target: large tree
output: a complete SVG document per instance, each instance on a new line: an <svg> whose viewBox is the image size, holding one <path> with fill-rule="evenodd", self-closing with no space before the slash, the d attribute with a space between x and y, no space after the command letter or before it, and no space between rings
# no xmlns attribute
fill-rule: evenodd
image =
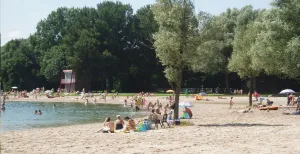
<svg viewBox="0 0 300 154"><path fill-rule="evenodd" d="M40 74L39 70L40 68L37 61L37 55L36 53L32 51L32 46L27 39L18 39L16 40L12 40L10 41L2 47L1 48L1 76L2 80L5 84L4 86L5 90L7 90L12 86L17 86L21 89L33 89L39 86L40 78L39 79Z"/></svg>
<svg viewBox="0 0 300 154"><path fill-rule="evenodd" d="M261 67L255 67L253 53L252 55L251 50L252 48L255 43L256 39L257 36L260 31L255 25L255 19L258 17L259 11L255 10L253 10L252 6L245 6L241 11L237 19L237 27L235 31L235 38L233 44L233 51L231 59L228 66L229 70L234 71L232 72L237 72L240 77L243 78L248 78L249 80L249 85L248 83L249 91L249 106L253 106L252 105L253 81L254 77L258 76L261 71Z"/></svg>
<svg viewBox="0 0 300 154"><path fill-rule="evenodd" d="M189 0L157 0L153 7L153 11L155 19L159 25L159 30L154 36L155 41L154 45L156 49L156 53L165 68L165 74L167 78L170 83L175 84L176 88L175 105L174 114L176 120L178 117L178 111L179 97L181 89L183 69L189 66L189 59L193 54L196 48L195 41L197 34L197 24L195 24L195 20L193 3Z"/></svg>
<svg viewBox="0 0 300 154"><path fill-rule="evenodd" d="M227 11L217 16L213 16L206 13L200 12L198 17L200 22L200 27L199 46L197 49L196 55L193 60L192 67L193 70L202 72L214 75L221 72L221 73L225 74L226 93L230 93L229 86L229 71L227 67L233 50L233 43L236 25L236 19L240 11L236 9L227 9Z"/></svg>
<svg viewBox="0 0 300 154"><path fill-rule="evenodd" d="M300 78L300 21L300 15L299 17L300 9L300 5L299 1L295 0L277 0L273 2L276 8L267 11L262 14L262 20L257 23L262 30L258 36L255 44L253 47L252 53L255 55L255 61L256 67L262 67L267 74L271 74L289 77L292 78Z"/></svg>

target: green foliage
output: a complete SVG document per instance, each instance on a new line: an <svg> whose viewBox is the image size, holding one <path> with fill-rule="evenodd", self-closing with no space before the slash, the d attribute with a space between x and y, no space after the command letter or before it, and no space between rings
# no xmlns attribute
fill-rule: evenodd
<svg viewBox="0 0 300 154"><path fill-rule="evenodd" d="M32 51L32 47L28 41L29 40L21 39L19 40L12 40L10 41L5 45L1 48L1 79L6 83L4 89L6 90L10 88L12 86L17 86L21 88L26 87L35 88L37 81L38 83L39 73L39 66L37 60L36 54Z"/></svg>
<svg viewBox="0 0 300 154"><path fill-rule="evenodd" d="M261 72L260 67L255 67L253 64L253 55L251 52L252 47L256 40L256 38L259 32L260 32L258 28L256 30L254 20L257 18L258 12L252 9L252 7L248 6L244 8L243 8L241 12L237 18L237 25L235 33L235 38L233 44L233 51L231 59L228 66L230 71L237 72L240 77L247 77L258 76L260 72Z"/></svg>
<svg viewBox="0 0 300 154"><path fill-rule="evenodd" d="M300 34L299 23L300 17L293 15L300 11L300 4L295 1L287 1L283 3L283 1L275 1L275 4L280 8L275 8L267 11L262 15L261 19L257 24L262 30L258 36L255 44L251 52L256 56L255 61L256 67L260 67L268 74L282 75L294 78L300 77ZM292 19L291 17L296 17Z"/></svg>
<svg viewBox="0 0 300 154"><path fill-rule="evenodd" d="M165 75L171 85L173 84L176 85L175 107L174 111L175 119L179 118L178 117L178 108L179 98L182 81L182 77L183 69L190 66L189 61L193 55L196 49L196 43L198 23L194 15L194 6L190 0L157 0L157 3L153 7L154 18L159 26L159 30L154 35L154 46L156 50L156 54L163 66L165 66Z"/></svg>
<svg viewBox="0 0 300 154"><path fill-rule="evenodd" d="M237 72L239 76L246 78L256 76L262 73L299 79L300 75L300 5L299 0L275 0L272 4L274 8L267 10L254 10L250 5L240 9L229 9L217 16L201 11L195 16L193 3L189 0L157 0L156 4L142 7L134 14L130 5L119 2L113 2L107 1L99 3L96 8L85 7L81 8L69 8L63 7L53 11L44 19L37 24L37 32L26 39L12 40L1 48L1 73L0 78L7 89L13 85L28 90L45 85L47 88L58 87L63 69L73 69L76 73L76 80L80 83L77 88L110 90L115 88L119 91L140 91L151 90L161 87L169 87L168 82L180 89L183 80L184 86L194 86L195 84L188 83L192 80L197 84L202 84L205 80L205 74L213 75L214 78L219 79L219 73L226 75L226 86L229 87L229 71ZM190 71L203 72L195 74ZM213 85L220 84L221 80Z"/></svg>
<svg viewBox="0 0 300 154"><path fill-rule="evenodd" d="M155 41L154 45L156 49L157 56L165 67L166 67L165 72L166 76L170 83L174 83L177 85L181 85L181 77L183 68L189 66L188 60L192 57L196 47L195 40L197 35L196 31L197 25L194 24L194 20L193 7L191 1L179 0L170 2L166 0L158 0L153 8L153 12L156 20L159 25L159 30L154 36Z"/></svg>

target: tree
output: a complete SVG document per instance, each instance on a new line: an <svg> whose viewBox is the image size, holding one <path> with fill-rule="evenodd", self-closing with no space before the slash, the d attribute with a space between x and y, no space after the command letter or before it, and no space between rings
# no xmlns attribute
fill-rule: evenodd
<svg viewBox="0 0 300 154"><path fill-rule="evenodd" d="M300 3L295 0L277 0L273 2L277 8L272 9L265 12L262 16L262 20L258 24L262 29L260 33L257 38L255 45L254 44L252 52L255 56L255 61L256 67L262 67L267 74L283 76L293 78L299 78L300 76L300 21L299 23L300 17L299 15L300 11Z"/></svg>
<svg viewBox="0 0 300 154"><path fill-rule="evenodd" d="M223 13L218 16L213 16L206 13L200 12L198 17L200 20L200 27L199 46L197 49L196 56L192 60L193 70L203 72L209 74L215 75L215 74L220 72L225 74L226 93L230 93L229 84L229 75L228 64L231 57L232 52L233 48L234 32L236 27L236 19L239 13L238 9L227 9L227 11Z"/></svg>
<svg viewBox="0 0 300 154"><path fill-rule="evenodd" d="M154 19L154 15L151 9L152 6L148 5L147 6L140 8L136 13L134 17L134 27L132 30L130 41L131 40L133 45L131 53L129 58L131 61L132 66L129 72L128 77L136 81L136 86L132 85L128 87L133 87L137 90L142 91L149 90L153 90L159 86L166 87L162 84L167 83L166 77L164 77L162 64L161 64L156 56L154 45L153 34L158 31L158 24Z"/></svg>
<svg viewBox="0 0 300 154"><path fill-rule="evenodd" d="M112 65L107 65L106 72L104 72L104 77L106 81L106 87L109 92L112 88L114 82L118 82L124 77L128 70L128 60L132 46L132 42L130 39L133 23L133 10L129 4L123 4L120 2L110 2L106 1L108 2L103 2L97 5L97 10L99 18L97 21L97 29L101 35L97 38L101 45L99 47L100 51L107 51L116 58L118 63L112 67Z"/></svg>
<svg viewBox="0 0 300 154"><path fill-rule="evenodd" d="M37 57L36 53L32 51L32 47L30 43L27 39L15 39L17 40L12 40L10 41L1 48L1 79L5 84L3 89L7 90L12 86L17 86L21 89L31 89L35 88L40 85L39 84L39 70L40 68L37 61Z"/></svg>
<svg viewBox="0 0 300 154"><path fill-rule="evenodd" d="M174 83L176 87L175 105L174 114L176 120L178 117L178 111L179 97L181 89L182 75L183 69L189 66L188 60L193 54L196 48L195 41L197 34L197 25L195 24L194 9L192 2L189 0L157 0L153 7L154 18L157 22L159 26L159 30L154 36L154 45L156 49L156 53L162 64L165 68L165 75L169 82L173 84Z"/></svg>
<svg viewBox="0 0 300 154"><path fill-rule="evenodd" d="M228 67L230 71L237 72L240 77L243 78L249 78L249 106L252 106L253 81L253 78L259 75L262 71L260 67L255 67L253 54L251 54L251 50L253 46L254 43L255 45L256 38L260 31L261 30L256 27L254 20L258 17L258 11L254 10L253 10L252 6L247 6L242 9L242 10L237 19L237 27L235 31L235 35L233 43L233 51L231 59L229 63Z"/></svg>

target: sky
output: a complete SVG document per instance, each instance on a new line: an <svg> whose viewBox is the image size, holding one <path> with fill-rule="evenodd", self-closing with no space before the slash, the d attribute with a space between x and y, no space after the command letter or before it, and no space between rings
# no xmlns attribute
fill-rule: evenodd
<svg viewBox="0 0 300 154"><path fill-rule="evenodd" d="M0 20L1 32L1 47L10 40L20 38L27 38L31 34L33 34L36 30L37 23L41 20L46 18L50 13L60 7L96 7L97 4L106 0L1 0L1 16ZM240 8L246 5L250 4L256 9L270 8L270 2L273 0L194 0L196 12L205 11L215 15L219 14L224 11L228 8ZM155 0L118 0L123 3L130 4L135 11L145 5L155 3Z"/></svg>

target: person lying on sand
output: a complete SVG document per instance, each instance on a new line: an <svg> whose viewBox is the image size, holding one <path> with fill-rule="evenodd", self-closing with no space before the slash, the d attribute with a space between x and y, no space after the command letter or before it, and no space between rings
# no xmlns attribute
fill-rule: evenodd
<svg viewBox="0 0 300 154"><path fill-rule="evenodd" d="M252 108L247 108L249 109L242 110L237 112L241 113L245 113L254 112L250 109Z"/></svg>

